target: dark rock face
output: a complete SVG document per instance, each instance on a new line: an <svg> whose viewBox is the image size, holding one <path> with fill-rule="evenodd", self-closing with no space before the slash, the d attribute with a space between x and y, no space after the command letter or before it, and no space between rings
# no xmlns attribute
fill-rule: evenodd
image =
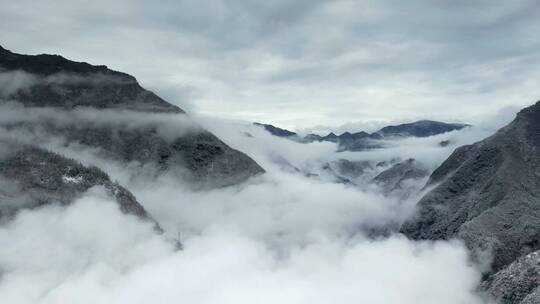
<svg viewBox="0 0 540 304"><path fill-rule="evenodd" d="M475 144L457 149L431 176L428 185L439 185L418 202L418 216L403 225L401 231L412 239L425 239L436 240L441 239L462 238L474 254L488 249L493 253L492 274L515 261L519 257L540 249L540 102L519 113L514 121L489 138ZM521 303L518 301L508 301L504 303Z"/></svg>
<svg viewBox="0 0 540 304"><path fill-rule="evenodd" d="M427 137L440 134L462 129L468 126L467 124L448 123L426 120L422 120L416 122L385 127L379 130L377 133L384 137L408 136L419 137Z"/></svg>
<svg viewBox="0 0 540 304"><path fill-rule="evenodd" d="M200 128L195 132L184 132L178 129L178 135L171 135L164 139L155 126L144 126L133 128L103 126L98 124L86 125L73 124L59 127L53 123L36 126L28 123L17 127L26 128L42 128L50 135L66 138L66 144L75 143L99 149L105 157L124 162L136 161L142 165L151 164L161 172L172 170L179 171L195 184L203 184L210 187L221 187L239 183L253 176L265 172L260 166L245 154L231 148L211 133ZM176 115L189 119L181 109L164 101L156 95L142 88L132 76L111 70L104 66L94 66L86 63L74 62L57 55L42 55L32 56L16 54L3 49L0 52L0 74L9 76L22 74L22 80L17 88L0 95L0 103L14 100L29 108L49 108L67 111L77 108L91 108L99 110L119 110L140 113Z"/></svg>
<svg viewBox="0 0 540 304"><path fill-rule="evenodd" d="M106 173L95 167L86 167L71 159L38 148L20 145L11 142L1 141L2 145L8 145L11 149L0 157L0 202L0 219L4 220L9 219L22 209L29 209L54 203L65 205L71 204L75 200L79 198L89 189L96 186L102 186L116 201L122 212L134 215L142 219L152 221L159 231L159 226L151 218L130 192L116 183L112 182Z"/></svg>

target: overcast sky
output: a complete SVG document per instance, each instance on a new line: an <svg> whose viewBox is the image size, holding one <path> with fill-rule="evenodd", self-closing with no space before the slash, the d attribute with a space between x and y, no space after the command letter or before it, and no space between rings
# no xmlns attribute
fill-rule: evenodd
<svg viewBox="0 0 540 304"><path fill-rule="evenodd" d="M374 121L408 121L421 118L475 122L508 106L521 107L540 99L540 1L534 0L378 0L368 1L270 0L106 1L72 1L0 0L0 45L19 53L57 53L74 60L100 64L132 74L146 87L191 113L233 119L268 122L291 128L305 128L319 125L336 126L347 124L368 125Z"/></svg>

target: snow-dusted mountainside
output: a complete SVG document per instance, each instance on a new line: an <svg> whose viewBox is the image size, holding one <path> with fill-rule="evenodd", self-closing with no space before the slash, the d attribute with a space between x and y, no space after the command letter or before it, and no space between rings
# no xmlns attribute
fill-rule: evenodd
<svg viewBox="0 0 540 304"><path fill-rule="evenodd" d="M121 211L127 214L135 215L141 219L154 222L156 228L160 230L159 226L148 214L131 193L127 189L112 181L107 174L97 167L85 167L76 161L42 149L1 140L2 148L0 152L0 208L0 220L9 220L21 210L30 209L52 204L69 205L86 193L92 187L101 187L117 203Z"/></svg>
<svg viewBox="0 0 540 304"><path fill-rule="evenodd" d="M526 295L510 296L506 294L522 292L501 291L502 281L511 284L527 284L522 290L532 291L533 287L539 285L540 281L531 267L507 266L513 263L523 264L518 259L540 249L540 102L519 112L515 120L492 136L475 144L459 148L433 173L427 185L438 185L418 203L418 215L402 226L402 232L413 239L438 240L456 238L461 238L474 253L480 255L486 252L493 255L490 274L496 273L487 286L504 303L531 303L524 300Z"/></svg>

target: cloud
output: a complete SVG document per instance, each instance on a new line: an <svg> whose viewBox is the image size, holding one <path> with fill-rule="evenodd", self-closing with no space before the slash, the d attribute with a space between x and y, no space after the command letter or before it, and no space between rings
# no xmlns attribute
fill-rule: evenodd
<svg viewBox="0 0 540 304"><path fill-rule="evenodd" d="M190 303L305 303L352 302L387 303L485 303L475 291L481 276L480 268L469 260L466 248L459 242L413 242L393 232L414 210L415 196L405 201L383 195L375 188L367 189L340 184L324 179L316 179L283 169L275 159L281 159L302 169L311 169L317 164L341 157L332 143L301 144L272 136L255 126L218 120L195 118L195 122L216 132L225 142L243 150L266 168L267 173L241 185L207 191L194 191L176 176L148 177L153 168L120 163L101 158L97 152L86 147L65 144L55 136L11 129L0 129L1 135L37 144L90 165L97 165L134 193L138 200L165 231L165 236L156 235L149 224L120 212L112 200L95 188L69 207L49 206L21 212L14 220L0 226L0 245L7 250L0 252L0 297L11 303L134 303L183 301ZM137 113L83 109L71 112L51 109L29 109L5 106L0 113L6 122L35 121L54 121L58 124L91 123L99 127L115 122L125 127L161 122L165 127L178 126L176 120L163 115L142 117ZM436 147L439 137L398 141L390 149L347 155L351 159L383 159L411 154L433 165L452 150ZM445 134L460 143L473 139L464 131ZM184 249L176 252L168 238L180 238Z"/></svg>
<svg viewBox="0 0 540 304"><path fill-rule="evenodd" d="M0 255L0 264L3 270L0 288L0 298L13 303L136 303L181 301L191 303L324 303L337 299L341 303L355 303L362 301L373 303L483 303L472 291L480 275L468 263L465 249L460 243L414 243L397 236L377 241L360 238L346 241L322 238L316 242L297 246L284 257L259 240L219 229L187 240L183 251L175 252L167 241L153 233L151 225L121 213L114 204L98 193L91 193L69 207L47 207L22 213L12 222L0 228L0 243L5 248Z"/></svg>
<svg viewBox="0 0 540 304"><path fill-rule="evenodd" d="M238 186L203 192L191 189L175 176L148 177L153 168L115 162L101 158L97 150L71 144L40 129L0 128L0 137L36 144L89 164L97 165L135 193L138 199L166 231L167 236L180 237L185 249L177 253L165 237L156 235L150 225L122 213L96 188L69 207L51 206L21 212L13 221L0 225L0 298L10 303L129 303L168 302L207 303L444 303L483 303L475 291L481 276L479 266L470 263L466 248L458 242L413 242L391 232L412 213L419 193L404 201L382 195L376 187L343 185L324 178L320 165L341 158L375 161L413 157L433 169L459 145L471 143L492 133L520 107L537 99L539 72L537 1L376 1L162 1L158 6L141 1L91 2L81 6L70 1L46 3L25 0L2 3L0 40L5 48L24 53L59 53L71 59L105 65L136 75L143 86L165 92L168 99L195 112L195 121L177 116L146 114L122 111L27 109L11 104L0 107L0 119L4 124L51 123L61 126L83 125L124 128L157 127L162 137L173 137L200 124L214 132L228 144L247 153L264 167L268 173ZM423 139L410 138L387 143L387 149L355 153L336 153L334 143L301 144L270 136L260 129L237 120L271 122L283 127L324 129L377 128L381 122L411 120L423 118L470 122L474 128ZM43 79L22 72L0 73L0 95L6 96L41 81L60 82L81 80L67 75ZM320 178L306 178L304 172L316 172ZM450 139L450 146L438 147L439 141ZM214 115L237 122L208 119ZM424 186L420 180L412 188Z"/></svg>
<svg viewBox="0 0 540 304"><path fill-rule="evenodd" d="M378 188L369 183L370 179L388 167L375 167L376 162L414 158L432 171L458 146L475 142L495 130L489 128L485 130L479 126L465 130L427 138L412 138L387 142L387 149L358 152L336 152L336 145L332 143L319 143L303 144L273 136L256 126L212 119L195 118L195 122L210 130L232 147L243 151L264 167L267 173L240 186L202 192L193 190L187 183L173 173L156 178L152 173L157 170L150 165L127 164L101 158L101 153L92 148L72 143L67 145L65 140L49 133L34 130L20 131L12 129L5 135L23 142L38 144L43 147L78 160L87 165L94 165L104 169L111 177L132 190L145 207L174 238L178 232L185 237L199 234L216 227L246 232L251 237L265 240L286 248L298 242L308 242L315 235L351 235L395 228L413 213L416 201L422 193L417 191L423 187L425 180L411 182L411 197L404 201L382 195ZM30 112L26 109L17 109L24 112L1 111L7 117L18 121L23 118L38 121L42 116L50 120L55 119L66 125L91 121L93 127L104 127L112 123L135 127L160 120L164 130L171 130L172 135L182 131L182 121L160 114L154 117L131 112L122 112L84 109L72 112L43 109ZM336 178L323 169L326 164L341 158L372 162L374 169L359 177L357 186L334 183ZM443 140L450 140L450 145L442 147L438 144ZM319 175L307 178L309 174Z"/></svg>
<svg viewBox="0 0 540 304"><path fill-rule="evenodd" d="M314 235L350 235L395 228L413 213L416 200L423 194L419 191L424 185L424 179L409 183L411 195L407 200L384 196L374 184L368 184L370 180L387 167L374 167L377 162L413 158L432 171L459 146L472 143L495 131L491 122L465 130L426 138L409 138L386 142L387 148L360 152L336 152L336 145L328 142L303 144L273 136L261 128L248 124L198 118L186 122L179 115L141 114L137 112L84 109L69 111L49 109L32 109L3 107L0 116L4 122L13 124L24 121L59 124L64 127L89 125L93 127L137 128L158 123L161 136L174 137L188 131L191 124L201 125L213 132L230 146L246 153L266 169L267 174L238 187L231 187L203 192L194 190L178 176L173 173L156 178L152 164L142 166L137 163L126 164L102 158L102 153L94 148L72 142L39 128L14 128L2 129L2 136L45 148L78 160L87 165L95 165L106 171L111 177L132 190L145 207L173 237L179 232L184 236L199 234L216 226L237 231L249 231L250 237L263 238L286 247L295 242L306 242ZM371 161L373 168L357 178L358 186L335 183L335 176L324 170L324 165L343 158L355 161ZM451 143L444 148L438 144L445 139ZM498 115L494 121L502 122ZM316 175L309 178L305 175Z"/></svg>
<svg viewBox="0 0 540 304"><path fill-rule="evenodd" d="M85 84L97 86L98 85L106 85L124 83L124 84L134 82L125 78L121 78L116 76L97 73L97 74L83 76L75 74L63 73L57 73L47 76L43 76L18 70L12 71L2 71L0 66L0 97L9 98L20 90L27 90L37 85L56 85L61 84L66 85Z"/></svg>
<svg viewBox="0 0 540 304"><path fill-rule="evenodd" d="M454 149L460 146L474 143L492 134L511 121L519 110L517 107L509 107L499 111L493 115L487 115L472 127L425 138L416 138L412 137L379 141L386 148L355 152L348 151L336 153L338 147L332 142L316 142L308 144L303 144L279 137L272 136L261 128L239 121L230 121L205 117L194 117L198 122L233 147L245 152L270 171L276 167L276 159L283 159L293 166L311 171L315 164L328 162L343 158L355 161L365 160L374 162L387 161L394 159L404 159L414 158L433 170L452 153ZM440 142L449 140L449 146L440 147ZM336 131L334 128L329 131Z"/></svg>
<svg viewBox="0 0 540 304"><path fill-rule="evenodd" d="M73 128L81 130L88 128L107 128L115 130L155 130L161 137L171 141L187 134L201 132L202 128L192 119L186 115L159 113L148 113L126 110L95 109L84 107L68 110L49 107L25 107L15 101L0 103L0 128L4 128L0 135L27 143L44 142L53 139L57 141L63 138L53 132L50 127L59 129L66 128Z"/></svg>
<svg viewBox="0 0 540 304"><path fill-rule="evenodd" d="M0 35L5 47L27 53L57 52L73 59L107 65L136 75L144 86L166 92L168 99L197 113L233 119L268 122L287 127L338 126L346 122L397 121L427 118L477 123L485 113L493 113L506 106L523 106L537 100L540 58L537 53L540 40L533 34L540 26L534 13L538 8L538 1L530 0L487 2L483 0L468 1L440 2L421 0L402 2L392 0L378 1L245 1L163 1L158 5L137 1L120 1L113 4L96 1L81 8L68 1L61 1L52 6L22 0L5 4L0 14L3 31ZM35 22L41 25L36 31Z"/></svg>
<svg viewBox="0 0 540 304"><path fill-rule="evenodd" d="M37 83L37 76L21 71L4 72L0 71L0 97L7 97L17 92L17 91L27 89Z"/></svg>
<svg viewBox="0 0 540 304"><path fill-rule="evenodd" d="M5 249L0 254L0 267L1 271L0 298L11 303L37 303L48 297L48 293L64 281L90 270L94 267L102 269L105 273L118 274L130 268L141 264L150 259L160 257L173 251L173 245L156 234L151 223L143 222L135 217L123 214L115 203L98 188L92 190L83 198L69 207L51 206L33 210L22 211L14 220L0 227L0 242Z"/></svg>

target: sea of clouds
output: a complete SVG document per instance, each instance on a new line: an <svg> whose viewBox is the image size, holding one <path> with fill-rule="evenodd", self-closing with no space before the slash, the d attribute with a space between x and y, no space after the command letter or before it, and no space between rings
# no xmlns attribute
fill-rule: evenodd
<svg viewBox="0 0 540 304"><path fill-rule="evenodd" d="M192 126L204 126L234 148L241 150L258 162L267 172L240 185L210 190L196 190L174 175L149 176L141 173L146 168L135 163L125 164L102 158L96 149L66 143L62 139L34 129L0 128L1 138L16 138L22 142L33 143L80 161L84 164L98 166L121 184L131 190L138 200L166 232L158 235L150 223L122 213L102 189L94 188L70 206L54 205L20 212L15 219L0 225L0 302L5 303L253 303L342 303L462 304L486 303L476 290L481 277L480 267L470 261L466 248L457 240L433 242L410 241L396 231L398 226L415 212L415 202L424 194L420 191L405 199L385 195L374 186L359 187L305 175L327 162L338 159L381 161L396 158L405 159L413 157L434 170L456 147L480 140L508 121L508 114L464 130L427 138L410 138L389 142L386 149L361 152L338 152L334 143L303 144L270 135L261 128L244 123L196 117L187 122L183 115L155 114L150 118L127 112L106 111L99 115L93 110L80 110L74 113L49 109L31 113L10 104L1 109L1 118L12 125L23 121L52 120L65 124L81 121L94 124L123 123L133 128L161 122L168 135L177 128L180 135ZM170 238L181 240L184 249L177 250ZM452 143L445 148L437 144L444 139ZM283 162L299 170L284 170ZM420 180L417 189L422 189L425 180Z"/></svg>

